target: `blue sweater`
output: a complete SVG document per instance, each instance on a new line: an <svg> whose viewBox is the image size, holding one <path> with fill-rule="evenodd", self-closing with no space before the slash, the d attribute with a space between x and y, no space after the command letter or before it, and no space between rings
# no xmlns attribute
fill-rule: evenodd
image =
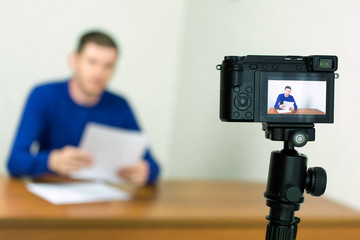
<svg viewBox="0 0 360 240"><path fill-rule="evenodd" d="M298 106L296 104L294 97L290 95L287 97L286 98L284 94L279 94L275 104L274 107L274 108L279 109L280 105L281 105L285 102L284 101L290 102L294 102L294 110L297 110Z"/></svg>
<svg viewBox="0 0 360 240"><path fill-rule="evenodd" d="M92 107L84 107L77 104L71 99L68 89L68 81L37 86L32 92L25 107L23 114L8 162L8 169L11 175L15 177L19 177L28 175L36 177L46 173L52 173L48 166L48 161L49 153L54 149L60 149L67 145L78 146L85 126L89 122L93 122L123 128L140 131L139 127L131 110L125 99L106 91L103 94L98 104ZM153 158L149 150L147 150L143 158L149 162L150 170L150 175L147 182L149 184L154 182L158 176L159 170L158 165ZM30 151L30 147L34 142L38 142L40 146L39 151L34 154Z"/></svg>

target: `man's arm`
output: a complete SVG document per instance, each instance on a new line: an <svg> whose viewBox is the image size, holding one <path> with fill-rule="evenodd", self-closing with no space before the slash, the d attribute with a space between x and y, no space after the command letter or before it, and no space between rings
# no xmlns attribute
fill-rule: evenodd
<svg viewBox="0 0 360 240"><path fill-rule="evenodd" d="M147 161L149 169L148 177L146 181L146 184L150 184L154 183L157 179L160 171L160 168L156 161L151 153L150 149L148 148L145 153L143 157L144 160ZM135 116L132 111L128 103L126 101L123 115L126 119L126 123L124 127L129 129L136 130L140 131L140 128L137 123Z"/></svg>
<svg viewBox="0 0 360 240"><path fill-rule="evenodd" d="M149 164L149 174L148 178L146 182L147 184L151 184L155 182L156 181L159 174L160 168L159 170L159 165L157 163L154 159L149 149L148 149L144 157L144 158Z"/></svg>
<svg viewBox="0 0 360 240"><path fill-rule="evenodd" d="M36 88L30 95L24 110L24 112L20 122L18 130L8 162L8 169L11 175L16 177L27 176L38 176L47 173L55 173L63 175L67 175L71 172L82 168L91 165L92 161L91 156L77 148L70 146L66 146L61 149L57 149L41 150L37 152L33 152L30 150L33 143L36 142L42 143L41 139L48 129L51 121L49 99L52 97L48 90L43 88Z"/></svg>
<svg viewBox="0 0 360 240"><path fill-rule="evenodd" d="M294 106L294 110L297 110L298 108L298 107L295 101L294 97L291 98L293 98Z"/></svg>
<svg viewBox="0 0 360 240"><path fill-rule="evenodd" d="M46 102L39 89L35 89L30 95L24 110L13 145L8 162L8 169L11 175L18 177L26 175L36 176L50 171L48 167L48 157L51 151L40 151L36 153L31 153L30 149L33 143L39 140L45 129L47 120L46 111Z"/></svg>
<svg viewBox="0 0 360 240"><path fill-rule="evenodd" d="M275 109L279 109L281 104L281 94L279 94L275 103L274 107Z"/></svg>

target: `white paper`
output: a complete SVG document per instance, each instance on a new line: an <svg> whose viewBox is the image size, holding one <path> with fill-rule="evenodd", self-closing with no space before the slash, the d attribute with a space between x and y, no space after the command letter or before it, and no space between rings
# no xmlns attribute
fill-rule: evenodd
<svg viewBox="0 0 360 240"><path fill-rule="evenodd" d="M144 134L143 134L138 131L127 130L94 123L89 123L86 127L80 143L80 148L90 153L93 158L93 162L92 166L76 171L71 174L71 177L78 179L97 180L103 180L121 184L124 181L116 174L120 169L126 166L132 166L139 162L142 159L146 149L147 143L147 139Z"/></svg>
<svg viewBox="0 0 360 240"><path fill-rule="evenodd" d="M63 204L74 204L94 202L98 202L120 200L129 200L131 196L129 193L120 190L100 182L85 182L83 183L27 183L27 189L34 194L56 205Z"/></svg>
<svg viewBox="0 0 360 240"><path fill-rule="evenodd" d="M294 102L292 102L284 101L283 104L285 107L284 111L285 110L289 110L291 108L289 107L294 107Z"/></svg>
<svg viewBox="0 0 360 240"><path fill-rule="evenodd" d="M282 113L289 113L291 112L290 107L294 107L294 102L292 102L284 101L282 105L286 106L282 109L278 109L277 112L281 114Z"/></svg>
<svg viewBox="0 0 360 240"><path fill-rule="evenodd" d="M281 114L282 113L289 113L292 111L284 109L283 110L279 109L278 109L277 112Z"/></svg>

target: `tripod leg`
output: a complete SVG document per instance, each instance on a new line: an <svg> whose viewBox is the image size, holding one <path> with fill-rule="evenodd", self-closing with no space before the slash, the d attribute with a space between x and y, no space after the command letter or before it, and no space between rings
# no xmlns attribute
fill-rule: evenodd
<svg viewBox="0 0 360 240"><path fill-rule="evenodd" d="M270 221L267 225L266 238L266 240L294 240L296 239L298 222L300 222L300 218L294 217L294 211L290 211L290 212L284 210L280 208L279 209L271 208L270 211L270 215L266 218ZM285 215L281 217L279 216L272 216L275 215L280 215ZM274 212L278 212L276 213L274 215ZM278 219L283 219L281 220Z"/></svg>

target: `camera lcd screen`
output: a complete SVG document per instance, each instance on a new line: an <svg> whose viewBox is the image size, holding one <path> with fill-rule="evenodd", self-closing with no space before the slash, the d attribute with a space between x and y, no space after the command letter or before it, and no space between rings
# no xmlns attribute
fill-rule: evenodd
<svg viewBox="0 0 360 240"><path fill-rule="evenodd" d="M333 122L334 83L333 73L294 73L290 72L286 73L272 73L268 72L261 74L260 85L260 99L261 105L259 110L260 112L260 120L268 122L291 123L320 123L318 122L328 123Z"/></svg>
<svg viewBox="0 0 360 240"><path fill-rule="evenodd" d="M315 114L326 115L326 81L311 81L279 80L268 80L268 114Z"/></svg>

